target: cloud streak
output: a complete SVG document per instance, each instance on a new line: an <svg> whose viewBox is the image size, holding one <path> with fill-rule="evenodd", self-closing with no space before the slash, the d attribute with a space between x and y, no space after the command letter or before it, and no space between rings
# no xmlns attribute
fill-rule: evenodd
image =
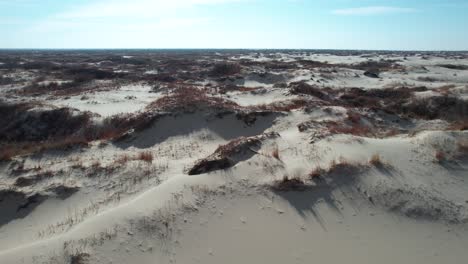
<svg viewBox="0 0 468 264"><path fill-rule="evenodd" d="M199 7L219 5L234 2L243 1L245 0L173 0L169 1L165 0L101 0L88 4L75 6L74 8L54 14L34 24L29 30L40 32L79 31L89 31L95 32L100 30L104 32L136 31L141 32L146 31L149 33L156 31L163 31L172 30L178 28L187 28L196 26L207 25L213 18L197 14L197 12L179 12Z"/></svg>
<svg viewBox="0 0 468 264"><path fill-rule="evenodd" d="M57 15L58 18L70 19L83 18L100 18L123 17L157 17L177 10L195 7L198 6L204 6L221 4L238 1L240 0L158 0L104 0L78 7L75 10L58 14Z"/></svg>
<svg viewBox="0 0 468 264"><path fill-rule="evenodd" d="M389 6L369 6L367 7L350 8L333 10L332 14L338 15L355 16L360 16L381 15L390 14L407 13L416 12L417 10L412 8L408 8Z"/></svg>

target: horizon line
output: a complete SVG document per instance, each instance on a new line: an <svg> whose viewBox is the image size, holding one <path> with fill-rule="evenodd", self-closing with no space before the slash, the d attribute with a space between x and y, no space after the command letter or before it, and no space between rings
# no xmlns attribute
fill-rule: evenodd
<svg viewBox="0 0 468 264"><path fill-rule="evenodd" d="M116 50L114 51L123 50L187 50L185 51L192 50L229 50L233 51L237 50L252 51L312 51L361 51L384 52L392 51L401 52L468 52L468 49L464 50L446 49L435 50L429 49L355 49L317 48L0 48L0 51L22 50L27 51L37 51L46 50L44 51L62 50L66 51L69 50L73 51L82 50Z"/></svg>

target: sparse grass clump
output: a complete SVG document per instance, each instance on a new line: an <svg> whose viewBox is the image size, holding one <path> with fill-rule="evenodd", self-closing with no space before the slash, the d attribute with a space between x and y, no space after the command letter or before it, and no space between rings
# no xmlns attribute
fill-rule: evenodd
<svg viewBox="0 0 468 264"><path fill-rule="evenodd" d="M309 178L312 179L312 180L321 178L327 171L324 169L320 167L316 167L316 168L312 170L309 174Z"/></svg>
<svg viewBox="0 0 468 264"><path fill-rule="evenodd" d="M468 156L468 141L459 141L457 145L458 149L457 148L456 158L460 159L465 158Z"/></svg>
<svg viewBox="0 0 468 264"><path fill-rule="evenodd" d="M10 148L6 147L1 147L0 152L0 162L3 161L11 161L14 156L15 156L15 152Z"/></svg>
<svg viewBox="0 0 468 264"><path fill-rule="evenodd" d="M138 154L137 159L151 164L152 163L154 158L152 153L148 151L144 152L142 152Z"/></svg>
<svg viewBox="0 0 468 264"><path fill-rule="evenodd" d="M352 175L358 172L363 169L369 168L368 164L357 163L353 163L348 161L341 157L339 160L340 161L332 160L327 170L319 166L315 168L307 175L308 177L307 179L312 181L317 180L323 180L326 176L348 175ZM282 180L275 181L272 186L271 186L273 190L282 191L292 191L303 190L309 186L312 186L298 176L290 178L289 176L285 175Z"/></svg>
<svg viewBox="0 0 468 264"><path fill-rule="evenodd" d="M369 161L370 164L376 167L380 167L384 165L384 163L383 163L379 154L376 154L372 155L372 156Z"/></svg>
<svg viewBox="0 0 468 264"><path fill-rule="evenodd" d="M116 163L120 165L124 165L126 164L131 160L129 155L125 154L123 155L122 155L115 160L115 164Z"/></svg>
<svg viewBox="0 0 468 264"><path fill-rule="evenodd" d="M441 150L437 150L435 153L435 162L441 163L442 162L446 160L446 156L445 152Z"/></svg>
<svg viewBox="0 0 468 264"><path fill-rule="evenodd" d="M141 152L135 155L123 154L119 156L114 160L114 164L116 164L116 166L123 166L127 164L128 162L133 161L142 161L147 163L150 164L154 161L154 155L149 151L144 151L146 152Z"/></svg>
<svg viewBox="0 0 468 264"><path fill-rule="evenodd" d="M96 169L101 168L101 162L100 161L96 161L91 164L91 168Z"/></svg>
<svg viewBox="0 0 468 264"><path fill-rule="evenodd" d="M356 124L360 123L361 119L361 115L358 113L354 111L348 111L347 114L347 120L351 122L352 123Z"/></svg>
<svg viewBox="0 0 468 264"><path fill-rule="evenodd" d="M353 123L349 125L342 123L340 123L331 121L326 123L326 125L328 129L331 134L348 134L356 136L373 136L374 134L371 129L371 128L365 125L363 125L359 123Z"/></svg>
<svg viewBox="0 0 468 264"><path fill-rule="evenodd" d="M338 163L336 160L332 160L330 164L330 166L326 174L331 175L329 174L340 173L354 173L358 171L363 168L364 168L368 166L366 164L351 162L342 157L340 157Z"/></svg>
<svg viewBox="0 0 468 264"><path fill-rule="evenodd" d="M309 101L302 99L294 99L292 100L288 100L279 102L275 102L270 104L266 104L260 105L253 107L254 110L273 111L284 112L291 112L291 111L303 108L309 105Z"/></svg>
<svg viewBox="0 0 468 264"><path fill-rule="evenodd" d="M70 264L84 264L88 263L88 259L91 257L90 254L82 252L78 253L76 253L70 256Z"/></svg>
<svg viewBox="0 0 468 264"><path fill-rule="evenodd" d="M468 119L464 120L462 120L452 123L448 128L448 130L461 131L463 131L468 130Z"/></svg>
<svg viewBox="0 0 468 264"><path fill-rule="evenodd" d="M273 148L272 153L271 151L271 156L278 160L282 160L280 158L279 150L278 146L275 145Z"/></svg>
<svg viewBox="0 0 468 264"><path fill-rule="evenodd" d="M458 152L468 154L468 141L461 141L457 144L458 146Z"/></svg>
<svg viewBox="0 0 468 264"><path fill-rule="evenodd" d="M301 179L297 177L291 178L287 175L284 175L282 179L274 182L272 188L277 191L300 191L305 189L306 185L306 183Z"/></svg>

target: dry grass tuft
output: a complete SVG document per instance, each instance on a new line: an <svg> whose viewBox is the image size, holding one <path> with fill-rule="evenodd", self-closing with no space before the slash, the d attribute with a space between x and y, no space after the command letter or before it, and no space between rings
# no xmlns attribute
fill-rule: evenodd
<svg viewBox="0 0 468 264"><path fill-rule="evenodd" d="M461 120L456 122L455 122L451 124L448 128L448 130L461 131L463 131L468 130L468 120Z"/></svg>
<svg viewBox="0 0 468 264"><path fill-rule="evenodd" d="M376 154L372 155L372 156L369 161L370 164L376 167L380 167L384 165L384 163L383 163L379 154Z"/></svg>
<svg viewBox="0 0 468 264"><path fill-rule="evenodd" d="M12 159L15 155L15 151L11 148L7 147L2 147L0 150L0 162L3 161L11 161Z"/></svg>
<svg viewBox="0 0 468 264"><path fill-rule="evenodd" d="M456 155L457 158L463 158L468 156L468 141L461 141L457 143L458 147L458 153Z"/></svg>
<svg viewBox="0 0 468 264"><path fill-rule="evenodd" d="M144 152L142 152L138 154L137 159L151 164L153 162L154 158L152 153L148 151Z"/></svg>
<svg viewBox="0 0 468 264"><path fill-rule="evenodd" d="M348 110L347 113L347 120L354 124L359 124L361 120L361 115L358 113L357 112Z"/></svg>
<svg viewBox="0 0 468 264"><path fill-rule="evenodd" d="M115 160L115 164L116 163L120 165L124 165L126 164L131 160L129 155L125 154L122 155Z"/></svg>
<svg viewBox="0 0 468 264"><path fill-rule="evenodd" d="M468 153L468 142L464 141L462 141L458 143L458 151L461 153Z"/></svg>
<svg viewBox="0 0 468 264"><path fill-rule="evenodd" d="M294 110L301 109L309 105L309 101L302 99L292 99L294 100L290 100L268 104L260 105L253 107L252 106L253 110L270 111L285 112L289 112Z"/></svg>
<svg viewBox="0 0 468 264"><path fill-rule="evenodd" d="M76 253L71 255L70 258L70 263L73 264L84 264L88 263L88 259L91 257L90 254L81 252L82 253Z"/></svg>
<svg viewBox="0 0 468 264"><path fill-rule="evenodd" d="M327 174L341 173L353 173L367 166L366 164L351 162L347 160L342 157L340 157L338 163L336 160L332 160L330 164L330 166L327 172Z"/></svg>
<svg viewBox="0 0 468 264"><path fill-rule="evenodd" d="M92 163L91 166L94 170L95 169L101 168L101 164L100 161L96 161Z"/></svg>
<svg viewBox="0 0 468 264"><path fill-rule="evenodd" d="M275 181L272 187L274 190L279 191L300 191L304 190L306 186L305 182L301 179L297 177L291 179L288 175L284 175L282 180Z"/></svg>
<svg viewBox="0 0 468 264"><path fill-rule="evenodd" d="M309 178L313 180L314 179L318 179L326 173L326 170L320 167L317 167L309 173Z"/></svg>
<svg viewBox="0 0 468 264"><path fill-rule="evenodd" d="M279 150L278 146L274 146L274 147L271 153L271 156L275 158L276 159L281 161L280 157Z"/></svg>
<svg viewBox="0 0 468 264"><path fill-rule="evenodd" d="M331 121L326 124L328 129L331 134L350 134L356 136L373 136L374 134L368 126L363 125L359 123L352 123L351 125L347 125L343 123L339 123Z"/></svg>
<svg viewBox="0 0 468 264"><path fill-rule="evenodd" d="M439 162L438 163L442 162L446 160L446 156L445 152L444 152L441 150L437 150L435 153L435 162Z"/></svg>

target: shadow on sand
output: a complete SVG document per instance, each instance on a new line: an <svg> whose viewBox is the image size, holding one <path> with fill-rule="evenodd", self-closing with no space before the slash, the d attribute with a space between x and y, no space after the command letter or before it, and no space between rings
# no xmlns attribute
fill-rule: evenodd
<svg viewBox="0 0 468 264"><path fill-rule="evenodd" d="M355 201L354 197L361 196L363 201L368 201L371 205L374 202L366 196L359 188L357 182L359 177L368 173L377 173L385 176L394 178L397 176L395 171L390 167L386 166L379 166L377 167L369 167L352 170L339 170L331 173L314 181L315 185L308 185L303 191L275 191L274 193L286 200L297 212L301 217L305 218L311 215L321 226L326 231L326 224L318 209L318 204L324 202L332 211L341 216L343 207L340 201L333 195L340 191L342 197L348 198L346 203L350 203L354 210L358 211L360 206Z"/></svg>
<svg viewBox="0 0 468 264"><path fill-rule="evenodd" d="M271 114L264 116L259 116L254 124L250 126L246 125L243 121L236 118L235 114L231 114L221 117L215 117L208 113L200 112L196 113L188 114L177 116L166 116L155 122L152 127L136 134L131 139L114 143L118 147L124 149L131 147L143 149L151 147L164 141L172 137L183 136L187 136L195 132L208 131L226 140L234 139L243 136L249 137L261 134L273 125L273 123L279 114Z"/></svg>

